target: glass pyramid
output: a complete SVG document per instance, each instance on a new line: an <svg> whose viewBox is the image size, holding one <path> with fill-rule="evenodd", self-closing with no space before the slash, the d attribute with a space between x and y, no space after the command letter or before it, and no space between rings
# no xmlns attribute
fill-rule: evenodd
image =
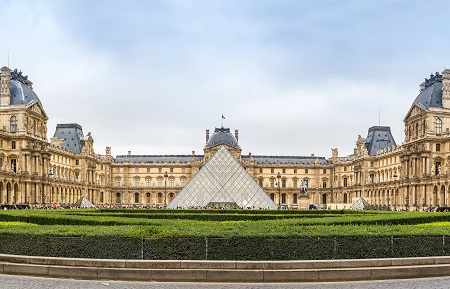
<svg viewBox="0 0 450 289"><path fill-rule="evenodd" d="M197 173L172 201L167 208L191 208L211 206L212 207L227 208L240 207L238 208L273 209L277 209L277 205L273 202L265 192L231 153L222 145L218 150Z"/></svg>
<svg viewBox="0 0 450 289"><path fill-rule="evenodd" d="M95 207L88 199L83 196L75 203L75 205L74 206L78 208L88 208Z"/></svg>
<svg viewBox="0 0 450 289"><path fill-rule="evenodd" d="M365 200L362 197L356 201L349 209L352 210L373 210L373 207Z"/></svg>

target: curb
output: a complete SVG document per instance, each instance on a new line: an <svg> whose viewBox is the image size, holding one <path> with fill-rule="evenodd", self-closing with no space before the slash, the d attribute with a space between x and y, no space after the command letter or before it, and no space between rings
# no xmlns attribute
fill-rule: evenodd
<svg viewBox="0 0 450 289"><path fill-rule="evenodd" d="M229 261L151 260L121 260L65 258L10 255L0 254L0 273L2 274L64 278L100 280L122 280L168 282L251 282L255 283L286 282L322 282L418 278L450 276L450 257L433 257L374 259L359 259L306 261Z"/></svg>

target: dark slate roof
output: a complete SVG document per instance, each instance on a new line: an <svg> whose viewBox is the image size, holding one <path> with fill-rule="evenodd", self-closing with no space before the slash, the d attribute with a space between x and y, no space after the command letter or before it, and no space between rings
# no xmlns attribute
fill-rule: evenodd
<svg viewBox="0 0 450 289"><path fill-rule="evenodd" d="M254 155L250 157L252 157L256 163L261 164L265 163L274 164L280 163L281 164L314 164L316 160L317 159L318 159L320 164L328 164L328 161L324 158L326 157L304 156L264 156ZM250 159L249 155L245 156L241 157L246 160Z"/></svg>
<svg viewBox="0 0 450 289"><path fill-rule="evenodd" d="M74 153L77 154L81 153L81 150L84 145L84 137L83 132L81 126L75 123L69 124L57 124L56 130L53 137L59 138L64 140L64 147L68 149Z"/></svg>
<svg viewBox="0 0 450 289"><path fill-rule="evenodd" d="M421 84L424 88L416 98L414 103L426 109L433 107L437 107L442 108L442 76L437 71L435 75L430 75L430 79L425 79L425 82Z"/></svg>
<svg viewBox="0 0 450 289"><path fill-rule="evenodd" d="M187 163L192 161L192 155L117 155L115 159L115 163L123 163L127 162L136 163L142 163L140 162L149 163L176 163L177 161L180 163ZM203 160L203 155L194 155L195 160Z"/></svg>
<svg viewBox="0 0 450 289"><path fill-rule="evenodd" d="M215 128L215 131L211 136L208 141L208 146L213 146L219 144L227 144L233 146L238 146L238 142L234 135L230 133L230 129L228 128L220 127L222 128Z"/></svg>
<svg viewBox="0 0 450 289"><path fill-rule="evenodd" d="M11 80L10 83L10 104L12 105L23 104L27 104L33 101L39 101L40 103L40 100L35 92L29 87L23 83L19 81L15 80Z"/></svg>
<svg viewBox="0 0 450 289"><path fill-rule="evenodd" d="M375 155L380 150L391 148L396 146L395 141L391 133L390 127L382 126L374 126L369 128L367 137L365 140L366 144L365 144L368 151L369 155Z"/></svg>

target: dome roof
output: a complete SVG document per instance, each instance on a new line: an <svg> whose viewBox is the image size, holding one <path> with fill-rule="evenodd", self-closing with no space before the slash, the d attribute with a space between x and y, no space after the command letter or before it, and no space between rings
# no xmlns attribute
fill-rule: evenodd
<svg viewBox="0 0 450 289"><path fill-rule="evenodd" d="M10 104L12 105L23 104L27 104L33 101L37 101L41 102L37 95L30 87L23 83L17 80L11 79L10 84Z"/></svg>
<svg viewBox="0 0 450 289"><path fill-rule="evenodd" d="M222 128L215 128L215 130L211 137L209 139L207 145L209 146L213 146L219 144L227 144L231 146L238 146L238 142L234 135L230 133L230 129L228 128L220 127Z"/></svg>
<svg viewBox="0 0 450 289"><path fill-rule="evenodd" d="M437 71L435 75L430 75L430 79L425 79L425 82L421 84L422 88L423 88L420 93L415 99L414 103L423 107L427 109L431 107L437 107L442 108L442 76Z"/></svg>

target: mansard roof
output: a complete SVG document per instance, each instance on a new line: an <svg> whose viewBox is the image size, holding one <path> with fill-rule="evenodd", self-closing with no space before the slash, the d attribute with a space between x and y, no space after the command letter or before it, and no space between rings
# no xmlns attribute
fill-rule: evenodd
<svg viewBox="0 0 450 289"><path fill-rule="evenodd" d="M390 127L384 126L374 126L369 128L367 137L365 140L366 144L365 145L367 149L369 155L375 155L380 150L391 148L395 147L396 145L395 141L391 133Z"/></svg>
<svg viewBox="0 0 450 289"><path fill-rule="evenodd" d="M142 163L140 162L147 163L177 163L175 162L183 163L187 163L193 160L193 155L117 155L114 161L116 163L127 163L125 162L134 163ZM194 160L198 161L203 159L203 155L194 155Z"/></svg>
<svg viewBox="0 0 450 289"><path fill-rule="evenodd" d="M427 109L431 107L435 107L442 108L442 75L437 72L435 75L431 74L429 79L425 79L425 82L420 85L423 89L420 93L415 99L414 104L416 104L423 108Z"/></svg>
<svg viewBox="0 0 450 289"><path fill-rule="evenodd" d="M326 157L304 156L275 156L255 155L251 155L253 156L245 155L247 156L242 156L243 159L248 160L252 157L256 163L261 164L265 163L274 164L280 163L281 164L313 164L318 160L320 164L326 164L329 162L324 158Z"/></svg>
<svg viewBox="0 0 450 289"><path fill-rule="evenodd" d="M64 147L76 154L80 154L83 146L84 146L84 137L82 128L79 124L73 123L67 124L57 124L56 130L53 137L65 140L64 141Z"/></svg>

